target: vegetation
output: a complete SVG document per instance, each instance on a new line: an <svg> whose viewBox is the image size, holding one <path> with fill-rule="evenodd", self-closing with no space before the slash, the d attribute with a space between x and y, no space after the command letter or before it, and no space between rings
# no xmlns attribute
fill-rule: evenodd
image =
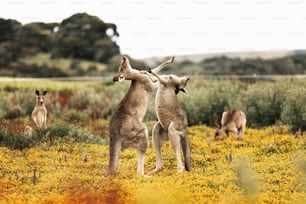
<svg viewBox="0 0 306 204"><path fill-rule="evenodd" d="M120 48L116 41L119 36L116 25L112 23L107 23L95 16L92 16L86 13L77 13L59 22L47 23L39 22L35 22L23 25L17 21L10 19L0 19L0 75L4 76L23 77L55 77L78 76L108 76L118 69L120 52ZM208 58L196 63L187 60L171 65L164 73L196 75L207 75L211 76L220 75L254 75L289 74L293 75L306 73L306 52L297 50L291 55L280 58L266 60L258 58L256 59L242 59L223 56ZM136 68L143 68L147 66L143 61L133 60L132 65ZM172 69L175 67L179 67L179 69Z"/></svg>
<svg viewBox="0 0 306 204"><path fill-rule="evenodd" d="M189 94L179 93L178 97L188 117L190 126L203 124L212 127L217 123L220 123L222 112L234 108L242 109L247 114L247 123L248 127L259 128L276 124L282 124L290 126L293 132L299 131L305 131L306 117L305 100L306 84L304 80L280 80L273 82L261 81L254 83L247 83L236 80L204 80L198 77L192 77L187 89ZM113 113L117 105L122 98L128 87L129 81L122 84L110 85L111 78L106 78L101 81L83 82L62 82L41 80L39 81L17 82L4 82L0 83L0 97L4 99L0 101L0 118L4 118L9 119L29 117L35 104L35 96L34 94L36 89L47 89L49 92L47 96L46 103L49 118L59 118L65 121L70 122L100 119L108 120ZM144 121L152 121L156 120L154 104L155 98L151 95L147 114Z"/></svg>
<svg viewBox="0 0 306 204"><path fill-rule="evenodd" d="M214 130L203 125L190 127L189 132L191 146L192 164L192 172L186 172L176 175L176 163L169 141L163 145L163 154L165 166L164 170L150 178L141 177L136 174L137 154L134 149L128 149L122 152L120 159L120 174L115 177L103 177L107 171L108 159L108 146L75 141L73 137L65 137L54 140L52 144L48 141L43 142L38 146L21 150L14 150L4 147L0 147L0 194L2 202L9 203L135 203L305 203L306 155L306 143L305 136L295 136L290 134L285 126L274 126L261 130L247 129L244 139L240 141L234 140L230 137L224 141L213 141ZM151 171L155 166L155 154L153 149L149 148L146 153L145 164L145 172Z"/></svg>
<svg viewBox="0 0 306 204"><path fill-rule="evenodd" d="M37 77L80 76L85 74L90 75L101 74L105 67L105 63L108 63L112 57L120 53L119 47L116 43L116 39L119 35L115 24L109 23L105 23L97 17L89 15L85 13L77 13L59 23L49 23L35 22L23 25L14 20L0 18L0 64L1 70L0 74L8 76ZM70 71L63 70L63 67L69 67ZM44 57L42 62L41 59L42 55Z"/></svg>
<svg viewBox="0 0 306 204"><path fill-rule="evenodd" d="M198 63L188 61L176 62L162 72L180 75L187 74L192 78L187 87L189 94L179 93L178 97L187 115L189 123L188 130L191 144L192 172L188 173L176 174L176 164L170 143L166 142L163 147L165 169L151 178L136 176L136 150L128 149L120 155L120 174L115 177L105 177L108 161L108 122L116 107L128 88L129 83L113 85L110 76L119 69L120 57L120 50L115 41L119 35L115 24L105 23L97 17L82 13L77 13L59 23L33 23L22 25L14 20L0 19L0 75L14 77L106 76L102 81L77 82L37 80L4 82L0 84L0 203L244 203L306 203L306 105L306 80L297 80L257 81L256 77L245 82L235 79L237 75L275 74L306 74L306 52L297 52L290 56L271 60L253 59L242 60L223 56L205 59ZM247 129L243 140L234 140L230 137L224 141L215 141L213 137L215 124L220 122L222 112L234 108L242 109L247 115ZM45 102L48 110L47 128L34 133L31 137L24 135L25 126L30 124L30 116L35 104L35 89L48 90ZM145 120L150 132L156 118L154 106L154 96L151 95ZM145 167L146 173L155 167L155 154L151 144L146 154ZM224 80L204 79L198 76L234 75L232 79ZM131 59L132 67L139 68L147 67L144 62Z"/></svg>
<svg viewBox="0 0 306 204"><path fill-rule="evenodd" d="M120 174L115 177L104 177L108 163L108 125L110 117L129 86L129 82L113 85L107 77L104 81L78 82L63 82L42 80L19 82L0 82L0 89L0 131L0 203L122 203L208 203L212 202L227 203L304 203L306 190L306 161L305 116L304 104L305 98L305 81L300 80L247 83L236 80L228 81L209 80L193 77L188 85L188 94L179 93L179 99L187 114L190 125L188 129L191 147L192 171L176 175L176 163L170 143L166 142L163 147L165 170L149 178L140 177L136 174L137 154L135 149L126 149L120 156ZM242 141L233 140L231 136L226 141L215 141L213 125L215 121L219 121L223 110L234 107L243 109L247 115L247 130ZM30 121L30 115L35 103L35 89L48 90L45 102L48 110L47 128L35 133L32 137L25 136L23 132L25 127ZM151 144L147 151L145 161L145 173L155 168L155 153ZM154 97L152 95L145 120L150 132L156 118L154 110ZM275 120L280 120L275 125Z"/></svg>
<svg viewBox="0 0 306 204"><path fill-rule="evenodd" d="M305 82L301 80L292 81L286 80L281 80L274 82L265 82L263 81L249 84L235 80L221 81L209 80L205 81L194 78L191 86L187 87L189 91L189 95L185 97L182 93L178 96L182 98L182 103L188 115L190 125L204 124L212 126L220 122L221 118L222 112L234 108L242 109L247 114L248 127L262 127L281 122L292 126L294 131L300 128L304 130L306 112L304 111L305 103ZM290 101L290 99L296 101L294 102Z"/></svg>

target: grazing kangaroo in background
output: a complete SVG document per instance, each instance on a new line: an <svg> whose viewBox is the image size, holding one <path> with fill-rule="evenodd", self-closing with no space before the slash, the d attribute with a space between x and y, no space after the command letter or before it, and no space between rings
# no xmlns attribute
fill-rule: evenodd
<svg viewBox="0 0 306 204"><path fill-rule="evenodd" d="M121 82L125 80L131 80L130 88L118 106L110 121L109 128L109 136L110 140L109 149L109 160L108 175L118 174L118 163L120 151L130 147L136 148L138 153L138 160L137 171L140 175L144 175L144 158L148 143L148 130L146 126L142 121L145 115L147 108L149 94L158 84L154 83L147 72L148 71L140 71L132 68L127 57L123 56L121 59L121 64L119 68L119 73L112 78L114 82L118 81ZM157 73L168 64L173 62L173 57L152 70L153 73Z"/></svg>
<svg viewBox="0 0 306 204"><path fill-rule="evenodd" d="M226 139L228 136L229 132L233 132L234 134L235 139L241 139L244 134L245 129L247 120L246 121L246 116L244 112L240 110L235 109L224 112L223 111L221 122L221 129L220 127L216 129L215 135L215 139Z"/></svg>
<svg viewBox="0 0 306 204"><path fill-rule="evenodd" d="M37 90L35 91L36 95L36 104L32 112L32 120L34 123L35 128L28 125L25 128L24 134L32 137L34 130L39 130L43 128L46 128L47 114L47 110L44 103L45 96L47 93L47 91L43 91L43 93L39 93L41 92Z"/></svg>
<svg viewBox="0 0 306 204"><path fill-rule="evenodd" d="M178 173L182 172L185 169L180 156L180 147L182 146L183 153L184 157L185 168L187 171L191 171L190 162L190 147L188 137L187 128L188 124L187 117L185 113L181 107L176 96L180 90L186 93L185 88L189 79L188 77L178 77L174 75L162 76L158 76L155 72L151 73L160 81L159 86L156 95L156 99L155 103L156 113L158 118L158 122L154 126L152 132L152 141L154 145L156 152L156 168L149 173L149 175L153 174L163 169L163 164L162 160L161 147L164 141L169 139L173 148L175 155L177 161Z"/></svg>

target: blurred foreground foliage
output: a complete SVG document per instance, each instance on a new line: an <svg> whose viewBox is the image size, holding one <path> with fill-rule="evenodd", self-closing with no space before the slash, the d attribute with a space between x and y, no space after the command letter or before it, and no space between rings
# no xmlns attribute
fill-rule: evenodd
<svg viewBox="0 0 306 204"><path fill-rule="evenodd" d="M141 177L136 174L137 158L137 153L135 149L128 149L121 153L119 162L120 174L114 177L105 177L108 163L108 145L80 140L74 136L69 125L61 125L56 123L48 130L51 134L59 136L53 140L41 140L39 144L34 147L21 150L15 150L8 147L0 147L0 192L1 202L8 203L143 203L296 203L305 203L306 183L306 136L290 134L286 126L272 126L259 130L247 128L243 140L233 140L231 136L225 141L213 141L214 130L204 125L188 127L191 149L191 157L192 171L177 174L176 163L170 143L166 142L163 146L164 169L150 178ZM145 173L155 168L155 153L152 147L148 147L145 159ZM66 128L70 130L62 130ZM60 132L64 134L60 136Z"/></svg>

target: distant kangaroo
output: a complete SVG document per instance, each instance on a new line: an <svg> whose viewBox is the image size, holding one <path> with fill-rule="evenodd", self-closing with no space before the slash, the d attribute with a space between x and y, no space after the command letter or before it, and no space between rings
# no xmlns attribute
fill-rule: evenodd
<svg viewBox="0 0 306 204"><path fill-rule="evenodd" d="M149 173L149 175L153 174L163 169L163 165L161 151L161 147L164 141L169 139L173 148L177 162L178 173L182 172L185 169L180 156L180 147L182 146L183 153L184 157L185 168L188 172L191 170L190 163L190 147L188 137L187 128L188 124L187 117L185 113L181 107L176 96L180 90L186 93L185 88L189 79L188 77L178 77L174 75L160 76L153 72L152 74L160 81L159 86L156 94L156 98L155 105L158 122L154 126L152 132L152 141L154 145L156 153L156 168Z"/></svg>
<svg viewBox="0 0 306 204"><path fill-rule="evenodd" d="M44 103L45 96L47 93L47 91L43 91L43 93L39 93L41 92L37 90L35 91L36 95L36 104L32 112L32 120L34 123L34 127L32 127L28 125L25 128L24 134L32 137L34 130L39 130L43 128L46 128L47 114L47 110Z"/></svg>
<svg viewBox="0 0 306 204"><path fill-rule="evenodd" d="M119 68L119 73L112 78L114 82L118 81L131 80L130 88L118 106L110 121L109 128L109 136L110 140L109 149L109 160L108 175L118 174L118 163L120 151L130 147L136 148L138 153L138 160L137 171L140 175L144 175L144 158L148 143L148 130L146 126L142 121L145 115L147 108L149 93L157 86L148 75L147 71L140 71L132 68L127 57L123 56L121 59L121 64ZM173 62L173 57L152 70L153 73L157 73L168 64Z"/></svg>
<svg viewBox="0 0 306 204"><path fill-rule="evenodd" d="M228 136L229 132L233 132L234 134L235 139L241 139L244 134L245 129L247 120L246 121L246 116L244 112L240 110L235 109L224 112L223 111L221 122L221 128L217 128L215 134L215 139L226 139Z"/></svg>

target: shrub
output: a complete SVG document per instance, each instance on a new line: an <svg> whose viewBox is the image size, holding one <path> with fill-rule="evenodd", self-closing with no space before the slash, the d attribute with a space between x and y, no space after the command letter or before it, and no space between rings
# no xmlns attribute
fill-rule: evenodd
<svg viewBox="0 0 306 204"><path fill-rule="evenodd" d="M3 100L1 100L0 105L1 106L0 111L0 117L3 117L8 119L12 119L25 116L25 115L29 115L32 111L35 104L35 100L34 91L31 93L34 97L29 97L30 92L26 89L22 89L24 90L14 91L12 94L11 92L3 94L2 98L3 96Z"/></svg>
<svg viewBox="0 0 306 204"><path fill-rule="evenodd" d="M75 141L79 142L88 143L96 144L100 144L105 142L105 139L103 139L99 136L97 136L93 135L89 129L85 127L76 127L74 126L69 133L69 137L70 136L75 139Z"/></svg>
<svg viewBox="0 0 306 204"><path fill-rule="evenodd" d="M15 106L7 110L7 112L4 117L4 118L9 119L14 119L19 117L23 117L25 115L25 111L18 105L15 105Z"/></svg>
<svg viewBox="0 0 306 204"><path fill-rule="evenodd" d="M281 114L281 119L287 124L291 125L293 131L298 131L296 130L301 129L302 131L306 130L306 107L305 103L306 99L306 89L304 88L296 88L288 90L286 96L282 105L283 110Z"/></svg>
<svg viewBox="0 0 306 204"><path fill-rule="evenodd" d="M241 95L239 97L242 103L242 108L245 112L247 116L248 126L254 127L258 127L267 126L274 124L276 120L279 120L282 111L281 108L285 95L285 87L280 86L276 83L259 82L259 83L252 85L248 86L248 89Z"/></svg>
<svg viewBox="0 0 306 204"><path fill-rule="evenodd" d="M109 91L105 90L102 92L97 92L94 88L90 87L88 88L81 89L75 93L70 102L72 108L76 108L76 109L85 111L92 119L103 118L107 117L110 114L113 97L113 96Z"/></svg>
<svg viewBox="0 0 306 204"><path fill-rule="evenodd" d="M189 125L206 124L212 126L217 122L220 123L222 112L229 109L235 107L231 107L232 101L236 100L239 93L241 89L241 85L236 82L226 81L222 82L214 81L208 81L204 83L202 82L196 81L195 84L190 84L192 85L186 87L189 93L186 97L181 92L178 96L181 101L182 106L186 113L189 121Z"/></svg>
<svg viewBox="0 0 306 204"><path fill-rule="evenodd" d="M35 106L36 102L35 93L35 89L33 88L27 88L20 90L18 93L18 103L24 110L26 115L31 115L32 112ZM49 98L45 100L48 101L44 103L47 104L49 100Z"/></svg>
<svg viewBox="0 0 306 204"><path fill-rule="evenodd" d="M51 125L48 129L50 130L50 134L53 136L58 137L63 137L69 135L70 130L71 132L71 127L63 122L55 122L55 123Z"/></svg>
<svg viewBox="0 0 306 204"><path fill-rule="evenodd" d="M0 130L0 144L1 146L5 146L12 149L17 149L21 150L27 148L33 147L37 142L37 138L35 137L28 137L24 135L17 135L9 132L3 131L5 130Z"/></svg>
<svg viewBox="0 0 306 204"><path fill-rule="evenodd" d="M70 109L72 110L69 110L63 113L61 117L64 121L69 122L71 123L76 122L84 121L87 117L87 115L85 113L78 111L74 109Z"/></svg>

